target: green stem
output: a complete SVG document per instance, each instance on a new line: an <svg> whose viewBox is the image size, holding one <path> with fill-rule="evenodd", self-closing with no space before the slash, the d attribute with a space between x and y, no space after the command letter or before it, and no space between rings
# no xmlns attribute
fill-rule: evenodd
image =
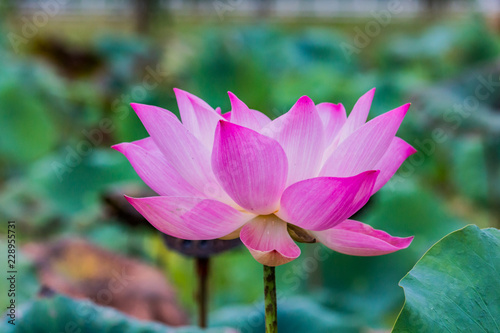
<svg viewBox="0 0 500 333"><path fill-rule="evenodd" d="M275 271L275 267L272 267L264 265L264 282L265 304L265 321L266 333L278 333L277 324L277 311L276 290Z"/></svg>

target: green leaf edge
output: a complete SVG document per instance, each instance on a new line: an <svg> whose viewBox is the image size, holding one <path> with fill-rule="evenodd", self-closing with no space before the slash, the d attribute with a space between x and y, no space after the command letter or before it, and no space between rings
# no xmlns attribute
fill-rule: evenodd
<svg viewBox="0 0 500 333"><path fill-rule="evenodd" d="M406 305L407 298L406 297L406 292L403 286L401 286L401 283L419 263L427 254L430 251L439 243L444 239L453 234L459 232L463 231L465 229L470 228L474 228L480 231L482 230L486 230L493 229L498 230L498 229L491 227L486 228L482 229L477 226L478 225L473 224L469 224L461 228L451 232L444 236L431 246L420 258L407 273L403 276L398 283L398 286L402 288L405 296L405 299L402 307L395 321L391 330L391 333L393 332L398 321Z"/></svg>

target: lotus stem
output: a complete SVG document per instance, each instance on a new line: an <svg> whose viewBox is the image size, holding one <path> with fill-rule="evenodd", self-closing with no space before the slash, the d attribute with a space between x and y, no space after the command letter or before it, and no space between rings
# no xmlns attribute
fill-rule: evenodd
<svg viewBox="0 0 500 333"><path fill-rule="evenodd" d="M197 298L199 315L198 318L198 323L200 328L207 328L207 312L208 290L207 286L209 269L209 258L196 258L196 267L198 278L198 283Z"/></svg>
<svg viewBox="0 0 500 333"><path fill-rule="evenodd" d="M265 305L265 321L266 333L278 333L277 322L277 311L276 290L275 267L272 267L264 265L264 283Z"/></svg>

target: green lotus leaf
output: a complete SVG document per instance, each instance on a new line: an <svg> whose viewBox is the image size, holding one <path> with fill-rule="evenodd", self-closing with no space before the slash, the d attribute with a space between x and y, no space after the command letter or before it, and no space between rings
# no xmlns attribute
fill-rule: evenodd
<svg viewBox="0 0 500 333"><path fill-rule="evenodd" d="M500 230L492 228L486 229L480 229L474 225L470 225L448 235L431 247L415 266L400 282L400 286L404 288L406 301L392 332L396 333L439 332L486 332L491 333L500 332Z"/></svg>

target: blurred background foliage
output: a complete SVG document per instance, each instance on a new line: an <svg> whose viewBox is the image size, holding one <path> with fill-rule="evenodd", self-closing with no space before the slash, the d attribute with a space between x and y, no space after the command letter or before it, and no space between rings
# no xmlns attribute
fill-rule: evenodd
<svg viewBox="0 0 500 333"><path fill-rule="evenodd" d="M224 112L230 109L227 91L232 91L250 106L274 118L286 112L301 95L308 95L316 102L342 102L349 112L359 96L377 86L370 118L410 101L413 105L398 134L420 151L404 164L398 173L355 218L399 236L416 235L410 249L382 257L365 258L340 255L317 245L302 246L303 256L277 270L281 306L280 326L305 327L311 332L325 332L335 327L340 333L390 328L403 304L403 293L397 283L431 245L445 235L469 223L500 227L500 79L498 13L434 11L428 8L393 19L355 52L347 52L346 45L354 46L362 30L377 20L366 10L347 16L286 16L278 11L247 13L233 2L190 1L178 8L178 1L165 8L164 2L147 1L146 11L139 2L108 1L116 15L94 9L89 15L61 8L32 34L26 33L27 25L42 9L33 1L2 2L0 36L0 219L17 221L17 245L36 243L48 244L61 239L82 238L95 245L161 269L179 296L179 307L187 310L193 324L196 318L195 288L196 276L193 261L165 248L160 234L145 222L137 223L109 212L109 198L118 195L117 204L126 205L120 194L147 190L123 156L109 147L115 143L139 139L148 135L127 103L136 102L157 105L178 113L172 87L177 87L196 94ZM263 331L261 267L242 246L212 258L210 282L210 323L214 326L238 327L247 333ZM29 307L41 287L35 263L20 253L18 268L19 303ZM62 297L53 302L72 302ZM53 301L41 301L42 307Z"/></svg>

